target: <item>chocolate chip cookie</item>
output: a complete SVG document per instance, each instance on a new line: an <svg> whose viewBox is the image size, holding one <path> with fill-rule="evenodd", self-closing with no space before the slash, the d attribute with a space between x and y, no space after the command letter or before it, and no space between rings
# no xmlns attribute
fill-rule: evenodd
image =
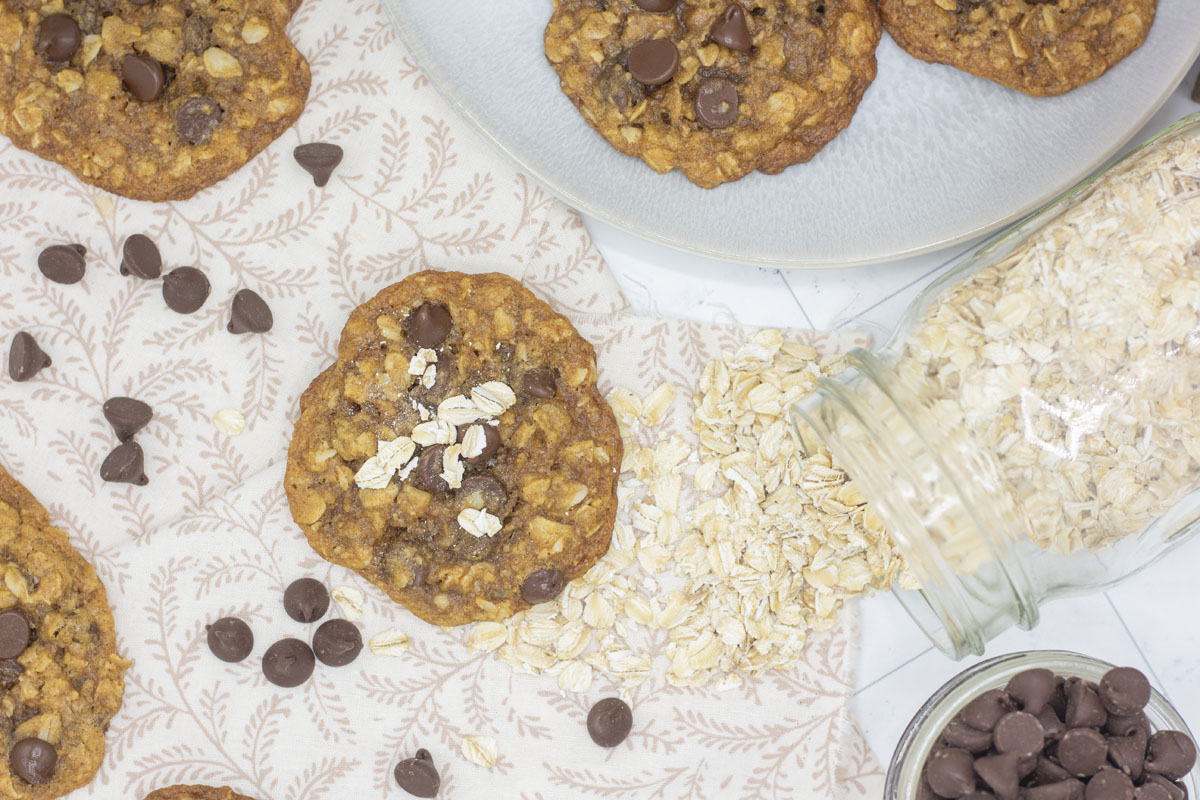
<svg viewBox="0 0 1200 800"><path fill-rule="evenodd" d="M1143 43L1154 19L1157 0L879 0L886 30L906 52L928 62L946 64L1033 96L1056 96L1097 78Z"/></svg>
<svg viewBox="0 0 1200 800"><path fill-rule="evenodd" d="M310 83L309 65L286 37L285 26L298 4L297 0L53 0L0 0L0 131L21 148L62 165L86 182L133 199L157 201L185 199L240 168L295 121L304 106Z"/></svg>
<svg viewBox="0 0 1200 800"><path fill-rule="evenodd" d="M875 51L882 29L874 0L608 0L556 0L556 9L545 31L545 54L559 76L562 88L592 126L622 153L641 158L659 173L678 168L690 181L708 189L758 170L773 173L811 158L848 125L876 70Z"/></svg>
<svg viewBox="0 0 1200 800"><path fill-rule="evenodd" d="M91 566L72 548L65 533L51 525L46 511L25 488L0 467L0 568L4 577L0 589L0 717L8 721L1 741L4 757L0 761L0 796L25 800L45 800L60 797L90 782L103 759L107 726L122 704L123 674L130 663L117 655L113 619L104 587Z"/></svg>
<svg viewBox="0 0 1200 800"><path fill-rule="evenodd" d="M250 800L252 799L236 792L228 787L215 787L199 785L177 785L152 791L144 800Z"/></svg>
<svg viewBox="0 0 1200 800"><path fill-rule="evenodd" d="M564 318L507 275L425 271L389 287L352 312L340 339L337 361L314 380L303 395L289 450L285 483L292 514L320 556L358 572L422 619L441 626L502 619L533 604L552 599L607 551L613 527L622 444L613 413L599 393L594 350Z"/></svg>

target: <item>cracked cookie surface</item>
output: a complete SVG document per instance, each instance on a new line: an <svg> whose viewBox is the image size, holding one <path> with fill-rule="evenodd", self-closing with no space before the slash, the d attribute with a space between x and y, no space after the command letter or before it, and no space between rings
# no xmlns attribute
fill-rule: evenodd
<svg viewBox="0 0 1200 800"><path fill-rule="evenodd" d="M545 54L560 78L561 87L589 123L620 152L641 158L659 173L677 168L691 181L707 189L757 170L775 174L790 165L810 159L848 125L876 71L875 50L882 32L874 0L687 0L663 12L648 11L633 0L559 0L545 32ZM675 44L677 66L668 79L658 84L665 72L645 71L638 48L656 39ZM700 108L718 87L731 102L729 109Z"/></svg>
<svg viewBox="0 0 1200 800"><path fill-rule="evenodd" d="M905 51L928 62L945 64L1033 96L1056 96L1096 79L1143 43L1154 19L1158 0L879 0L885 28Z"/></svg>
<svg viewBox="0 0 1200 800"><path fill-rule="evenodd" d="M155 790L148 795L144 800L250 800L252 799L236 792L228 787L215 787L200 785L176 785Z"/></svg>
<svg viewBox="0 0 1200 800"><path fill-rule="evenodd" d="M565 319L511 277L425 271L394 284L352 312L340 338L337 361L314 380L303 395L289 450L285 484L292 514L320 556L358 572L422 619L441 626L500 619L555 596L568 581L581 575L608 550L614 521L622 445L614 415L598 390L594 350Z"/></svg>
<svg viewBox="0 0 1200 800"><path fill-rule="evenodd" d="M133 199L156 201L185 199L236 171L290 126L302 112L311 80L308 64L287 38L285 27L300 0L159 0L141 5L125 0L0 0L0 128L17 146L63 166L85 182Z"/></svg>
<svg viewBox="0 0 1200 800"><path fill-rule="evenodd" d="M122 704L124 672L130 664L117 654L113 619L104 587L93 569L70 544L65 533L51 525L46 511L22 485L0 467L0 567L4 577L0 589L0 615L19 614L4 621L0 643L7 651L14 641L9 624L23 619L28 626L28 643L17 656L0 660L0 715L6 719L0 763L0 796L22 800L46 800L62 796L90 782L103 759L107 726ZM56 754L55 764L48 769L44 751L47 744ZM28 755L41 747L40 758ZM33 740L42 744L19 744Z"/></svg>

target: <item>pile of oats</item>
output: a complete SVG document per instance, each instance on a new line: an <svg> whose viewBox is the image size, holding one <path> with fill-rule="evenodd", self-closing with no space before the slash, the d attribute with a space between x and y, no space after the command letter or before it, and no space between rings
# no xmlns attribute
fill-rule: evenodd
<svg viewBox="0 0 1200 800"><path fill-rule="evenodd" d="M1141 530L1200 485L1200 135L1193 130L1165 139L1101 180L1074 206L997 262L942 293L906 342L897 369L919 387L940 429L960 428L970 437L972 450L991 455L1038 547L1062 554L1103 548Z"/></svg>
<svg viewBox="0 0 1200 800"><path fill-rule="evenodd" d="M610 552L584 576L568 585L556 602L543 604L502 622L478 623L467 634L471 648L492 651L520 672L553 674L564 691L587 692L598 674L628 690L657 672L674 686L738 686L745 675L788 666L801 656L808 632L829 628L845 599L893 585L904 567L875 514L825 450L805 454L788 429L787 406L811 391L818 377L838 372L840 361L822 359L814 349L785 341L778 331L762 331L736 353L707 364L699 383L688 437L667 431L665 424L677 402L676 389L666 383L643 399L623 389L609 395L627 445L621 484L621 506Z"/></svg>

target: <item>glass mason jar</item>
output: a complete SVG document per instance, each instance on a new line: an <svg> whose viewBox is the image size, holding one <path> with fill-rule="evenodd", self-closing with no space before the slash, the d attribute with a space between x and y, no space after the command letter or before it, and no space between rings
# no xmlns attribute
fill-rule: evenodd
<svg viewBox="0 0 1200 800"><path fill-rule="evenodd" d="M888 769L883 800L916 800L921 776L926 758L944 728L971 699L990 689L1003 689L1011 677L1027 669L1044 668L1063 676L1075 676L1096 682L1114 665L1082 655L1064 651L1033 651L1000 656L983 662L960 673L935 693L916 714L902 736ZM1178 713L1157 690L1152 690L1150 701L1144 710L1152 731L1177 730L1195 739ZM1187 788L1189 797L1200 797L1200 782L1195 769L1179 781Z"/></svg>
<svg viewBox="0 0 1200 800"><path fill-rule="evenodd" d="M1034 627L1042 603L1054 597L1102 589L1142 569L1197 529L1200 507L1200 115L1192 115L966 257L921 294L885 347L848 353L848 368L792 409L792 420L805 447L822 443L846 469L888 529L920 589L896 591L900 600L937 645L954 658L983 653L986 642L1011 626Z"/></svg>

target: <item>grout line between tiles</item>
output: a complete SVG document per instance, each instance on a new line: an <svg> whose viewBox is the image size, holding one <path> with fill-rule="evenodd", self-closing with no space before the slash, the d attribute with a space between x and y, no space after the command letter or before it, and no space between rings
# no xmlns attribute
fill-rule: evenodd
<svg viewBox="0 0 1200 800"><path fill-rule="evenodd" d="M852 696L856 696L869 689L890 677L897 672L935 649L932 645L924 650L891 669L891 670L875 679L866 685L856 690Z"/></svg>
<svg viewBox="0 0 1200 800"><path fill-rule="evenodd" d="M858 311L851 317L835 325L835 330L839 330L861 319L861 317L904 292L915 285L924 281L958 259L978 245L973 244L956 252L945 260L869 306Z"/></svg>
<svg viewBox="0 0 1200 800"><path fill-rule="evenodd" d="M1113 612L1117 617L1122 627L1149 670L1155 686L1160 687L1160 691L1164 690L1164 685L1156 673L1154 666L1146 655L1137 639L1133 634L1129 626L1119 611L1115 603L1106 591L1104 596Z"/></svg>
<svg viewBox="0 0 1200 800"><path fill-rule="evenodd" d="M784 284L796 304L800 310L805 320L807 325L810 330L815 330L815 327L807 312L781 269L774 270Z"/></svg>

